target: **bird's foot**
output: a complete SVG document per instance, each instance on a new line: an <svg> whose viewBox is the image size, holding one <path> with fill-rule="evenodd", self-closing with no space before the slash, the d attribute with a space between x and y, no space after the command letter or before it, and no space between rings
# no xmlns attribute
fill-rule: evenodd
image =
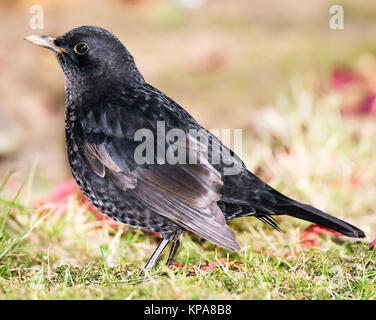
<svg viewBox="0 0 376 320"><path fill-rule="evenodd" d="M141 269L140 273L138 275L139 278L145 278L148 272L148 270L143 268L144 269Z"/></svg>

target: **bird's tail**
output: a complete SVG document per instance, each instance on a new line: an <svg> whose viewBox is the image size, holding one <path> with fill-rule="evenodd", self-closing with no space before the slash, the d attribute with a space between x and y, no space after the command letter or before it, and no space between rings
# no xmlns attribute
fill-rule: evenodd
<svg viewBox="0 0 376 320"><path fill-rule="evenodd" d="M284 214L300 219L312 222L336 231L349 237L358 238L365 238L365 233L361 230L354 226L346 222L328 214L324 213L324 212L309 205L305 204L293 200L287 205L282 205L272 209L276 214Z"/></svg>

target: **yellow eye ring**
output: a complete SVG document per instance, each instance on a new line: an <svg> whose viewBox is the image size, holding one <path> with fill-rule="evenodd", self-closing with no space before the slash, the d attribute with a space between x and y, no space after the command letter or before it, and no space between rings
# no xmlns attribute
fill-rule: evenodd
<svg viewBox="0 0 376 320"><path fill-rule="evenodd" d="M86 54L89 50L89 46L84 42L80 42L78 43L74 46L74 50L77 54L82 55Z"/></svg>

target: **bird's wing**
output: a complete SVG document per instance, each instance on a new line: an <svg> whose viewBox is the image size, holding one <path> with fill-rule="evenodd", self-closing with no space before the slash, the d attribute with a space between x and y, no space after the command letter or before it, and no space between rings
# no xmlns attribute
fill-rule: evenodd
<svg viewBox="0 0 376 320"><path fill-rule="evenodd" d="M84 146L84 152L90 166L95 173L104 179L105 176L112 180L115 185L121 189L125 190L128 189L134 189L137 184L137 179L135 175L130 172L126 173L116 164L108 152L107 149L103 143L101 144L90 143L87 141L85 141Z"/></svg>
<svg viewBox="0 0 376 320"><path fill-rule="evenodd" d="M84 145L85 154L92 169L99 176L110 179L115 185L122 189L134 189L134 191L144 203L148 207L186 229L191 231L216 244L230 250L239 250L240 248L231 229L227 226L224 216L216 202L220 199L223 185L220 173L212 166L200 152L200 146L192 147L187 152L197 152L197 164L172 164L151 165L147 168L137 168L133 170L127 170L124 166L121 154L114 155L114 150L120 150L116 144L120 139L112 139L106 143L91 143L87 140Z"/></svg>

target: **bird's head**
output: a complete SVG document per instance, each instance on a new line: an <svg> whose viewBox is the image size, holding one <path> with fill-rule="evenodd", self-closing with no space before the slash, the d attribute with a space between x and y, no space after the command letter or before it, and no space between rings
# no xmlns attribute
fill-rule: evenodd
<svg viewBox="0 0 376 320"><path fill-rule="evenodd" d="M144 81L135 64L133 58L123 44L110 32L101 28L93 26L83 26L71 30L64 34L56 38L45 36L33 36L25 37L25 40L51 50L56 53L58 61L64 72L67 81L74 85L75 83L79 85L83 83L103 83L124 82L124 84L135 85Z"/></svg>

